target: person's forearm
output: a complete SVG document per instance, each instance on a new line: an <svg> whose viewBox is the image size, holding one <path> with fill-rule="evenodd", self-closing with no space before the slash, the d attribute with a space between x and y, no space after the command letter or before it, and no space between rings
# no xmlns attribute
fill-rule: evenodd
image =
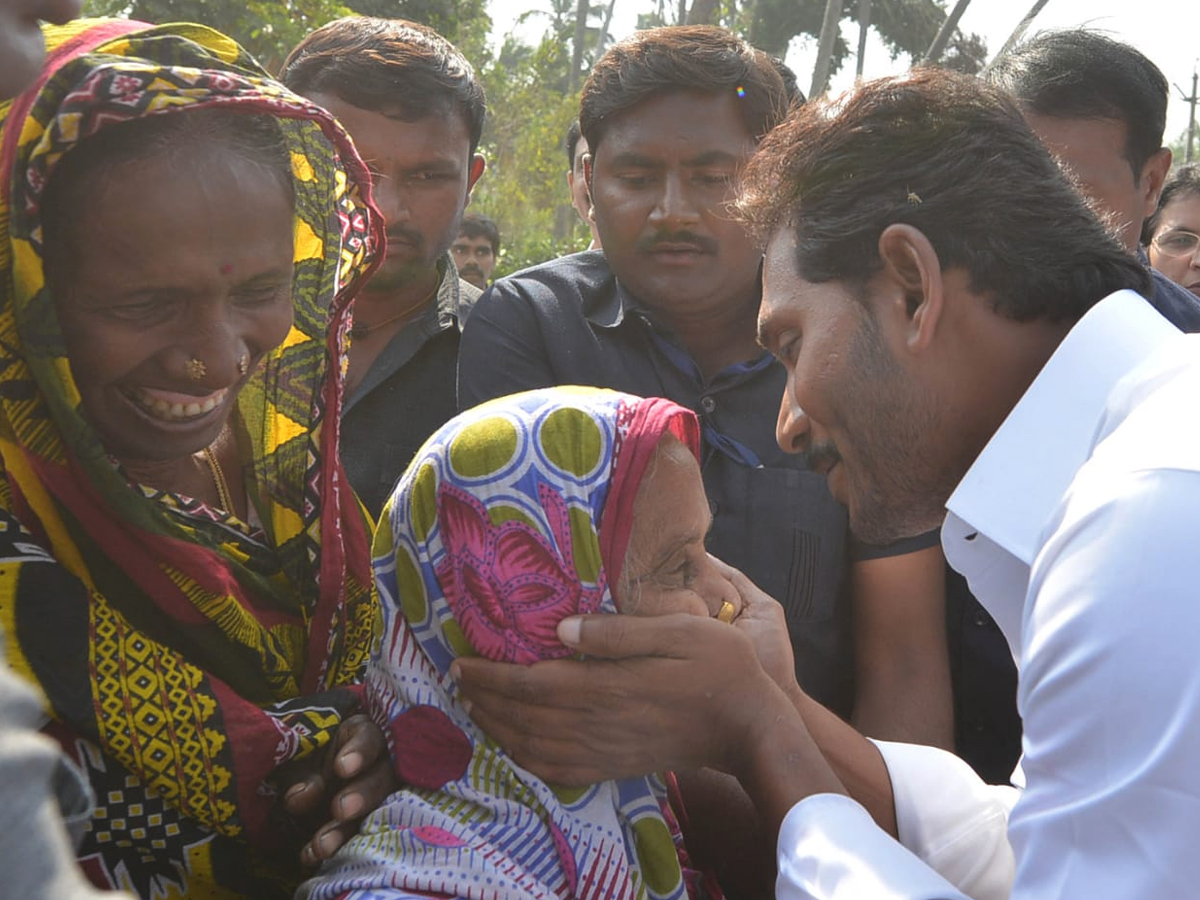
<svg viewBox="0 0 1200 900"><path fill-rule="evenodd" d="M948 674L944 677L937 671L921 672L905 671L874 672L875 684L857 691L851 723L856 730L875 739L897 742L916 743L952 750L954 745L953 710Z"/></svg>
<svg viewBox="0 0 1200 900"><path fill-rule="evenodd" d="M885 763L877 748L850 725L797 688L789 694L792 703L801 716L811 737L847 793L867 809L880 827L894 837L897 833L895 809L890 777Z"/></svg>
<svg viewBox="0 0 1200 900"><path fill-rule="evenodd" d="M742 757L733 773L738 779L758 811L767 834L774 839L786 815L796 803L811 795L821 793L848 793L817 745L798 709L780 690L771 690L771 697L762 697L763 711L745 737Z"/></svg>

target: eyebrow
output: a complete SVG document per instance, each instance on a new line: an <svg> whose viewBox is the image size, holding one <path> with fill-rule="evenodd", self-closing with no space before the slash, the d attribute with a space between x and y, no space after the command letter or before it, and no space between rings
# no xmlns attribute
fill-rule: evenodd
<svg viewBox="0 0 1200 900"><path fill-rule="evenodd" d="M717 165L737 165L741 160L740 156L719 150L712 150L688 159L684 161L685 166L699 167Z"/></svg>
<svg viewBox="0 0 1200 900"><path fill-rule="evenodd" d="M290 265L286 268L281 267L257 273L238 282L234 285L234 289L251 289L281 286L294 278L294 267Z"/></svg>
<svg viewBox="0 0 1200 900"><path fill-rule="evenodd" d="M421 171L434 171L454 174L458 172L460 168L458 161L444 158L434 158L417 162L413 165L405 168L403 172L407 173Z"/></svg>
<svg viewBox="0 0 1200 900"><path fill-rule="evenodd" d="M683 166L693 168L721 165L735 166L740 163L741 157L723 150L711 150L683 160ZM630 151L617 153L609 162L610 167L662 168L666 166L661 159L654 158L635 152Z"/></svg>

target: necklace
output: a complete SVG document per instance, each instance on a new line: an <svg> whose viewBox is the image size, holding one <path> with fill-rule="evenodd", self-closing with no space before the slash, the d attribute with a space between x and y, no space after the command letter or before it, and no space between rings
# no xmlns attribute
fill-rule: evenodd
<svg viewBox="0 0 1200 900"><path fill-rule="evenodd" d="M221 506L227 512L236 513L229 487L222 469L215 455L210 447L205 447L202 452L209 469L216 488Z"/></svg>
<svg viewBox="0 0 1200 900"><path fill-rule="evenodd" d="M423 306L435 297L440 287L441 279L439 278L432 291L415 304L388 318L373 324L369 324L355 320L352 324L349 332L351 339L363 339L371 333L404 317Z"/></svg>

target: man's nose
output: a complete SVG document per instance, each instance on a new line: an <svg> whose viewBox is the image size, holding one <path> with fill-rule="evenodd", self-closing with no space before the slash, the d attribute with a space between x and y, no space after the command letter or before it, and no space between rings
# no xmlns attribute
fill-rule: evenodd
<svg viewBox="0 0 1200 900"><path fill-rule="evenodd" d="M682 173L668 173L663 182L662 191L651 218L671 229L678 228L696 223L699 218L699 208L692 197L692 193Z"/></svg>
<svg viewBox="0 0 1200 900"><path fill-rule="evenodd" d="M373 197L387 225L406 221L409 217L408 207L402 192L395 182L380 178L376 178L373 184Z"/></svg>
<svg viewBox="0 0 1200 900"><path fill-rule="evenodd" d="M790 453L800 453L806 449L810 436L810 420L794 397L790 383L782 398L776 429L777 442L783 451Z"/></svg>

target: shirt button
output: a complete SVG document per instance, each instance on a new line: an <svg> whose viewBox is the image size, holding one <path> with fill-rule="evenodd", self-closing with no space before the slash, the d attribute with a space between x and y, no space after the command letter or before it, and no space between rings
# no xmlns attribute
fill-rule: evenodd
<svg viewBox="0 0 1200 900"><path fill-rule="evenodd" d="M987 614L982 611L976 611L974 615L974 625L981 627L985 627L990 623Z"/></svg>
<svg viewBox="0 0 1200 900"><path fill-rule="evenodd" d="M710 396L701 397L700 406L703 412L710 414L716 409L716 402L714 398Z"/></svg>

